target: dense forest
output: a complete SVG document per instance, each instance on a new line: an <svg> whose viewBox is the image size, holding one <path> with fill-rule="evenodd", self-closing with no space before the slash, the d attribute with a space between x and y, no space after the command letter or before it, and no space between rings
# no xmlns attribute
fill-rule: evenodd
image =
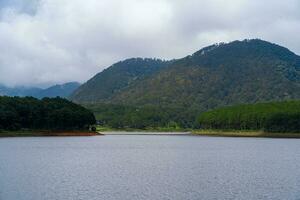
<svg viewBox="0 0 300 200"><path fill-rule="evenodd" d="M108 102L112 97L130 86L134 85L139 82L163 69L173 61L164 61L159 59L141 58L131 58L114 64L101 72L97 74L77 89L73 93L70 97L71 100L77 102L81 103Z"/></svg>
<svg viewBox="0 0 300 200"><path fill-rule="evenodd" d="M226 44L217 44L204 48L190 56L175 61L166 68L139 82L126 88L113 96L110 101L117 104L134 105L142 106L147 105L172 106L181 106L192 111L197 110L201 112L220 107L241 104L249 104L259 102L279 101L293 99L300 99L300 57L283 47L267 42L260 40L247 40L243 41L236 41Z"/></svg>
<svg viewBox="0 0 300 200"><path fill-rule="evenodd" d="M77 89L70 98L76 102L83 103L108 103L142 107L147 106L184 108L191 113L198 113L225 106L240 104L249 104L258 102L281 101L293 99L300 99L300 57L289 50L278 45L258 39L253 39L212 45L204 48L189 56L169 62L152 59L129 59L115 64L101 72Z"/></svg>
<svg viewBox="0 0 300 200"><path fill-rule="evenodd" d="M99 124L103 126L112 128L121 129L127 128L138 129L155 129L160 128L175 129L196 128L197 121L195 119L196 114L188 112L185 108L168 107L146 106L141 107L133 106L120 105L106 104L87 104L86 107L93 111L96 117Z"/></svg>
<svg viewBox="0 0 300 200"><path fill-rule="evenodd" d="M99 73L76 90L70 97L72 101L86 105L95 113L97 120L105 126L116 128L136 128L143 129L161 127L199 128L198 114L220 107L261 102L282 101L300 99L300 57L284 47L258 39L217 44L206 47L187 57L170 61L164 61L157 59L132 58L116 63Z"/></svg>
<svg viewBox="0 0 300 200"><path fill-rule="evenodd" d="M90 125L95 124L95 118L92 112L81 106L59 97L55 98L44 98L41 100L31 97L8 97L4 96L0 98L0 130L18 130L22 129L39 130L75 130L88 129Z"/></svg>
<svg viewBox="0 0 300 200"><path fill-rule="evenodd" d="M283 102L259 103L257 104L241 105L222 108L206 112L200 115L199 121L201 128L209 129L240 130L262 130L266 132L296 132L300 133L300 101L287 101Z"/></svg>

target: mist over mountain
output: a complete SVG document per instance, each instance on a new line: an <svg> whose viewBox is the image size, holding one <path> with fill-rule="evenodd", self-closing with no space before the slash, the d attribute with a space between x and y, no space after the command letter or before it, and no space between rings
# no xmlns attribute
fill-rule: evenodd
<svg viewBox="0 0 300 200"><path fill-rule="evenodd" d="M67 98L76 89L80 86L80 83L76 82L71 82L63 84L51 86L51 87L44 89L36 87L14 87L12 88L1 85L0 86L0 96L19 96L21 97L30 96L38 98L51 97L58 97L56 96Z"/></svg>
<svg viewBox="0 0 300 200"><path fill-rule="evenodd" d="M63 84L59 85L59 84L52 86L46 89L42 90L35 95L35 97L39 98L50 97L57 97L55 96L63 97L67 98L68 97L80 86L80 83L76 82L70 82Z"/></svg>
<svg viewBox="0 0 300 200"><path fill-rule="evenodd" d="M37 94L43 90L43 89L36 87L7 87L3 85L0 85L0 95L3 96L18 96L22 97L27 96L33 96Z"/></svg>

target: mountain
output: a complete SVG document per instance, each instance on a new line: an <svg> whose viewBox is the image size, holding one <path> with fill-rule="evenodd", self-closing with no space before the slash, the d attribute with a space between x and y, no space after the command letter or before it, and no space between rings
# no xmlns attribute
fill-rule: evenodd
<svg viewBox="0 0 300 200"><path fill-rule="evenodd" d="M149 105L175 107L183 107L192 112L200 112L212 109L217 107L237 104L284 100L291 99L300 99L300 57L287 49L278 45L258 39L235 41L234 42L217 44L206 47L187 57L169 62L156 61L159 66L152 62L146 67L143 64L144 60L133 60L130 62L126 61L118 63L98 74L74 92L70 99L80 102L103 102L117 104L141 106ZM150 68L154 68L151 73L144 71ZM140 73L132 73L132 71L137 71Z"/></svg>
<svg viewBox="0 0 300 200"><path fill-rule="evenodd" d="M34 96L38 98L51 97L57 97L57 96L66 98L70 96L80 85L80 83L76 82L70 82L63 84L59 85L55 85L48 88L40 91L39 93Z"/></svg>
<svg viewBox="0 0 300 200"><path fill-rule="evenodd" d="M50 88L43 89L35 87L17 87L11 88L1 85L0 86L0 96L21 96L19 97L32 96L37 98L50 97L56 97L58 96L66 98L67 97L76 89L80 86L80 83L74 82L71 82L60 85L57 85L49 87Z"/></svg>
<svg viewBox="0 0 300 200"><path fill-rule="evenodd" d="M18 96L22 97L27 96L33 96L39 93L39 92L43 90L41 88L33 87L16 87L12 88L4 86L5 85L0 85L0 96Z"/></svg>
<svg viewBox="0 0 300 200"><path fill-rule="evenodd" d="M259 40L246 40L244 41L236 41L231 43L215 45L205 48L188 57L179 60L175 62L166 69L130 88L124 90L112 98L112 102L124 104L145 105L149 104L170 106L171 105L182 106L202 111L211 109L216 107L237 104L276 100L295 99L300 98L300 57L296 55L287 49L274 44Z"/></svg>
<svg viewBox="0 0 300 200"><path fill-rule="evenodd" d="M70 97L73 101L78 102L94 102L105 101L109 99L123 90L152 75L159 71L171 63L173 61L163 61L158 59L142 58L132 58L114 64L96 75L91 79L84 84L79 87Z"/></svg>

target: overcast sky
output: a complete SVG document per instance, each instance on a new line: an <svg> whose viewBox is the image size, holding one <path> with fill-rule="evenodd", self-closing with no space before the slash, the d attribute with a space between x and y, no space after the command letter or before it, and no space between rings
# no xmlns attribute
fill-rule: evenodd
<svg viewBox="0 0 300 200"><path fill-rule="evenodd" d="M51 84L73 81L83 82L110 65L120 60L131 57L155 57L167 59L183 57L196 51L205 46L219 42L228 42L233 40L251 38L261 38L284 46L300 55L300 0L294 0L143 0L0 0L0 83L10 86L22 85L31 86L45 86Z"/></svg>

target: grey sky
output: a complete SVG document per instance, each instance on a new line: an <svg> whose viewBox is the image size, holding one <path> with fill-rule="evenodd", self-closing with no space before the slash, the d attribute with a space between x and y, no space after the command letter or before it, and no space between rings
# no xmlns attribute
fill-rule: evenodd
<svg viewBox="0 0 300 200"><path fill-rule="evenodd" d="M117 61L131 57L155 57L168 59L179 58L192 53L207 45L219 42L226 42L238 39L259 38L273 42L287 47L296 53L300 55L300 45L299 41L300 29L300 0L168 0L46 0L0 0L0 46L2 50L0 56L0 83L11 86L18 85L45 85L70 81L85 81L98 72Z"/></svg>

